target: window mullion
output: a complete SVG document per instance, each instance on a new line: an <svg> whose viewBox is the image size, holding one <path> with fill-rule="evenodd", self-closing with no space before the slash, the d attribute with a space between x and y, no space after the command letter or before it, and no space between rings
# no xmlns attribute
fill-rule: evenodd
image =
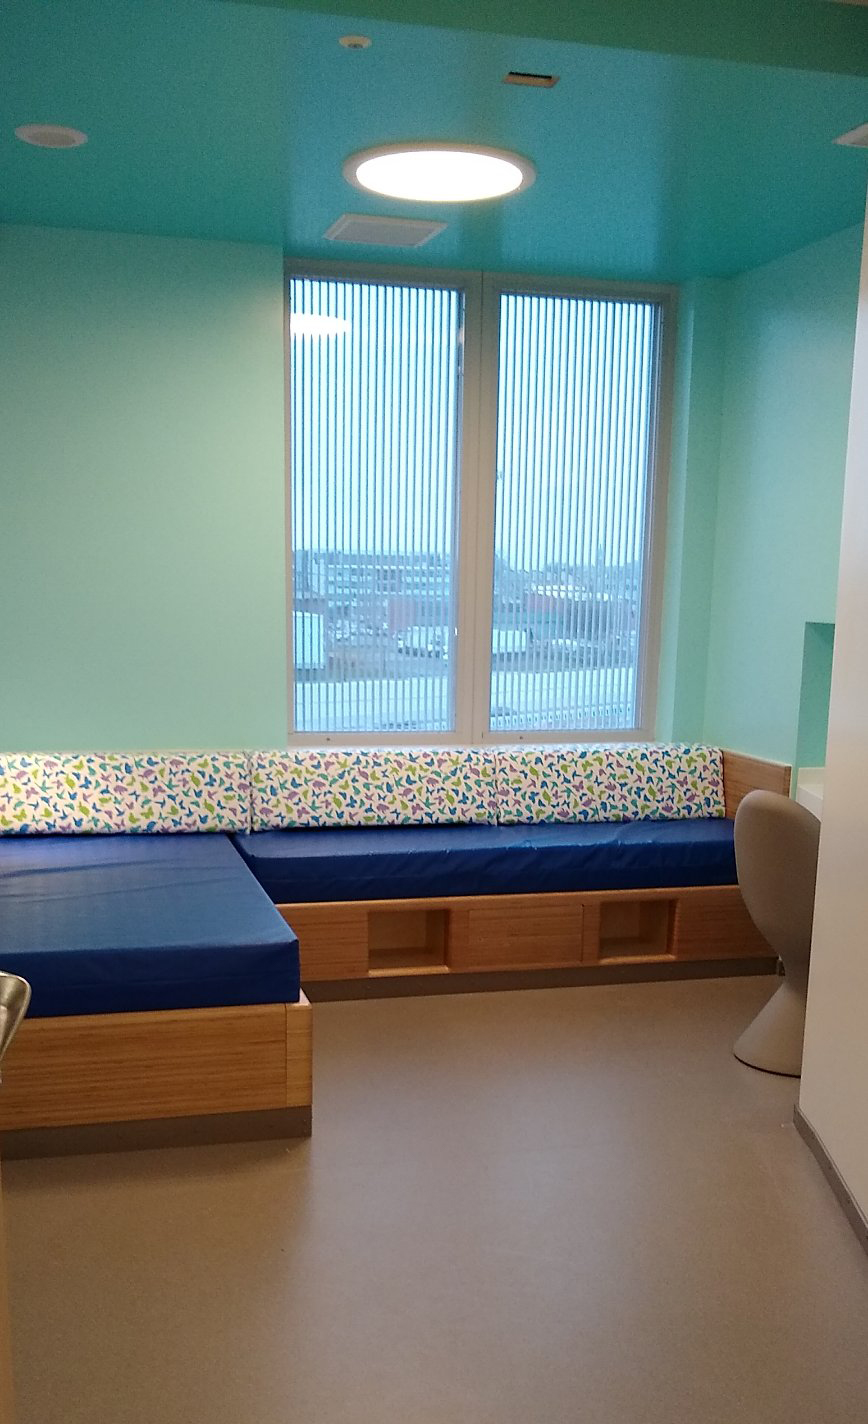
<svg viewBox="0 0 868 1424"><path fill-rule="evenodd" d="M473 453L471 498L468 502L467 546L468 573L467 580L469 597L465 605L465 635L469 653L465 699L467 712L467 740L478 744L488 737L491 676L491 642L497 447L498 296L485 274L481 273L475 292L475 311L472 348L474 365L475 409L470 441Z"/></svg>

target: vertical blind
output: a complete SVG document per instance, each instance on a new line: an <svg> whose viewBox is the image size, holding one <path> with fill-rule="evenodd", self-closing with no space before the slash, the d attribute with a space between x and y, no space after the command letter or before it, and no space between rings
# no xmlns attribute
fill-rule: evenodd
<svg viewBox="0 0 868 1424"><path fill-rule="evenodd" d="M463 324L463 294L459 289L312 278L290 280L290 506L295 730L302 733L447 732L455 726L454 650L461 392L460 347Z"/></svg>
<svg viewBox="0 0 868 1424"><path fill-rule="evenodd" d="M464 737L630 731L641 723L641 655L645 634L646 550L653 469L662 307L652 300L493 290L500 325L495 368L480 372L496 418L496 467L470 472L483 483L495 481L494 544L481 552L493 592L491 632L467 587L458 606L459 536L475 546L474 500L464 500L460 467L465 296L461 287L297 276L290 281L290 516L292 547L293 726L298 734L402 736L459 732ZM471 687L456 687L456 633L487 653L488 705L473 706Z"/></svg>
<svg viewBox="0 0 868 1424"><path fill-rule="evenodd" d="M627 729L637 726L647 511L652 462L660 310L656 303L502 292L500 306L490 728L504 732Z"/></svg>

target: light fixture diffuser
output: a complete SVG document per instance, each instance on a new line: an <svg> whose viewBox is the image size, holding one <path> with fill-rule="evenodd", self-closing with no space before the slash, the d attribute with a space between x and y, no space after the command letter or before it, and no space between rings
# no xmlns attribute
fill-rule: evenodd
<svg viewBox="0 0 868 1424"><path fill-rule="evenodd" d="M48 124L24 124L15 128L15 134L18 139L33 146L51 149L69 149L84 145L87 141L87 134L79 130L67 126Z"/></svg>
<svg viewBox="0 0 868 1424"><path fill-rule="evenodd" d="M471 144L418 142L382 145L352 154L343 165L344 177L356 187L388 197L412 202L453 203L473 202L509 195L530 186L536 176L536 169L528 159L511 151Z"/></svg>
<svg viewBox="0 0 868 1424"><path fill-rule="evenodd" d="M849 131L837 137L834 141L837 145L861 148L868 148L868 123L864 123L856 128Z"/></svg>

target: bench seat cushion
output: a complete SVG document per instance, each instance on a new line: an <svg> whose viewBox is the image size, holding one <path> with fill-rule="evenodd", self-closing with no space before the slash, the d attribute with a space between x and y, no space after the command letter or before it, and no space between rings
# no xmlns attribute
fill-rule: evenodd
<svg viewBox="0 0 868 1424"><path fill-rule="evenodd" d="M0 967L28 978L33 990L31 1016L55 1016L298 1001L299 995L298 944L225 835L194 834L182 835L47 836L0 841Z"/></svg>
<svg viewBox="0 0 868 1424"><path fill-rule="evenodd" d="M732 820L710 819L608 823L361 828L269 831L234 836L235 844L269 896L278 904L513 893L639 889L736 883Z"/></svg>

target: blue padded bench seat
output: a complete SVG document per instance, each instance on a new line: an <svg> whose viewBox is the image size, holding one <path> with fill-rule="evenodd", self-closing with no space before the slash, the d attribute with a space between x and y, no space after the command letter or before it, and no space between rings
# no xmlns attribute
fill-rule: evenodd
<svg viewBox="0 0 868 1424"><path fill-rule="evenodd" d="M298 943L224 834L193 834L58 836L10 838L0 841L0 966L29 980L33 990L31 1016L43 1017L299 1001Z"/></svg>
<svg viewBox="0 0 868 1424"><path fill-rule="evenodd" d="M234 843L269 896L276 904L339 901L727 885L737 883L731 819L695 819L574 824L409 826L263 831L233 836Z"/></svg>

